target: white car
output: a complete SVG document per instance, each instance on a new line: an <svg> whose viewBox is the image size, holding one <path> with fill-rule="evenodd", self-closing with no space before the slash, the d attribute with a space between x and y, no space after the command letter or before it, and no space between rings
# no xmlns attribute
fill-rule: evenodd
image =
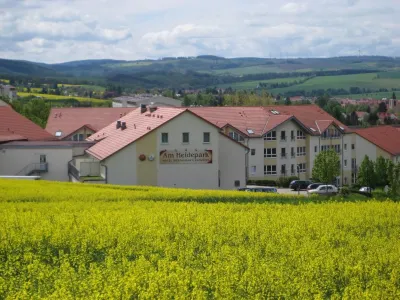
<svg viewBox="0 0 400 300"><path fill-rule="evenodd" d="M322 194L320 195L329 194L337 194L338 192L338 188L332 185L321 185L316 188L317 189L310 190L309 189L308 194Z"/></svg>
<svg viewBox="0 0 400 300"><path fill-rule="evenodd" d="M372 188L368 187L361 187L359 191L362 192L366 192L370 193L374 190Z"/></svg>

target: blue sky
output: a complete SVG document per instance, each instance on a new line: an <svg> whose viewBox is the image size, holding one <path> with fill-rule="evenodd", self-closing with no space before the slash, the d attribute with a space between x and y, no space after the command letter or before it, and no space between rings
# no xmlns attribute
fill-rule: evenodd
<svg viewBox="0 0 400 300"><path fill-rule="evenodd" d="M154 0L150 1L136 0L132 1L120 0L0 0L0 57L4 58L30 60L51 63L75 60L108 58L130 60L171 56L191 56L210 54L228 57L252 56L259 57L321 57L351 55L358 55L358 49L364 55L377 55L400 56L400 0L311 0L307 1L263 0Z"/></svg>

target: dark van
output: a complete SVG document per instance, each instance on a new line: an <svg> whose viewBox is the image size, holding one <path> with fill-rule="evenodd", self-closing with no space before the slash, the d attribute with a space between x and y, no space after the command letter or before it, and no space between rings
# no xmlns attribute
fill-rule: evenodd
<svg viewBox="0 0 400 300"><path fill-rule="evenodd" d="M307 188L312 182L308 180L295 180L290 183L289 188L293 190L299 190L297 189L303 190L307 189Z"/></svg>

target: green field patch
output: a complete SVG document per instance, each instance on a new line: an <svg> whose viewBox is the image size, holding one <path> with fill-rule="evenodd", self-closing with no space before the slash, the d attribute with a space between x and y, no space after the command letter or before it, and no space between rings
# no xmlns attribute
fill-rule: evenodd
<svg viewBox="0 0 400 300"><path fill-rule="evenodd" d="M255 89L258 87L259 83L265 83L269 84L278 83L289 83L287 84L293 83L296 81L300 81L306 79L306 77L291 77L287 78L280 78L265 80L248 81L226 84L218 85L218 87L222 88L226 88L231 87L231 88L240 90L243 89L243 90L247 89L247 90L251 89Z"/></svg>
<svg viewBox="0 0 400 300"><path fill-rule="evenodd" d="M84 102L93 102L98 103L111 102L108 100L98 99L92 98L78 97L74 96L56 95L44 94L32 93L22 92L18 92L18 96L21 97L26 97L33 96L45 99L52 100L57 100L76 99L77 101Z"/></svg>
<svg viewBox="0 0 400 300"><path fill-rule="evenodd" d="M313 90L324 89L326 90L330 88L335 89L343 88L348 90L352 87L367 88L372 90L376 89L385 88L389 89L394 88L400 88L400 80L396 79L388 78L378 78L376 73L369 73L365 74L346 75L332 76L320 76L309 80L302 84L285 88L277 89L273 89L269 91L275 94L282 94L291 91L306 91L308 92Z"/></svg>

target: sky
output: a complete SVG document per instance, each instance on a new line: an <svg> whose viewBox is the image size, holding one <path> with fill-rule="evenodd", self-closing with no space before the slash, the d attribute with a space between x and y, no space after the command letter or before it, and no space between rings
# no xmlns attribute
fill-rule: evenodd
<svg viewBox="0 0 400 300"><path fill-rule="evenodd" d="M325 57L355 55L373 55L400 56L400 0L311 0L307 1L267 0L115 0L0 0L0 58L28 60L49 63L55 63L87 59L117 59L122 60L155 59L168 56L176 57L180 56L215 55L226 57Z"/></svg>

